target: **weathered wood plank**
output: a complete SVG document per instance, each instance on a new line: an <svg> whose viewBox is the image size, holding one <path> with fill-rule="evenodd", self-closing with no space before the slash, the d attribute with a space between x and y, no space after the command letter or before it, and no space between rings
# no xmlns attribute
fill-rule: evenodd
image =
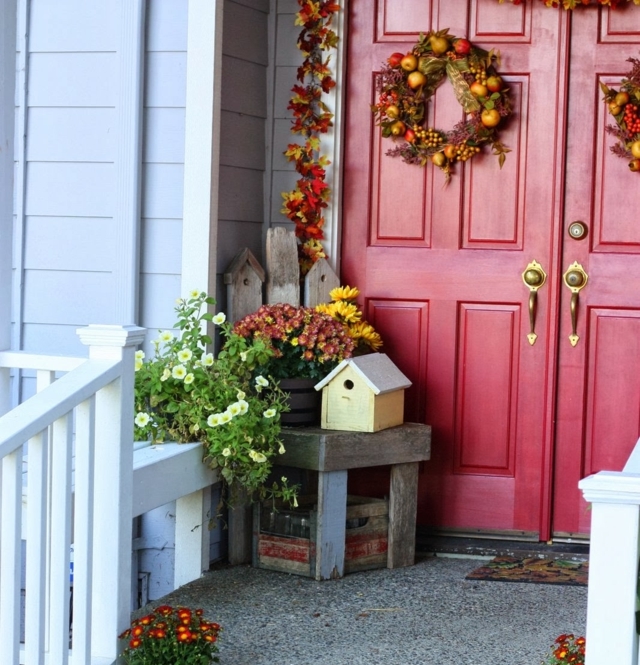
<svg viewBox="0 0 640 665"><path fill-rule="evenodd" d="M430 459L431 439L431 426L415 423L404 423L403 425L371 433L325 430L318 428L305 428L301 430L286 427L282 431L282 437L286 450L284 454L278 457L278 464L319 471L331 471L340 469L363 468L381 465L398 464L421 461Z"/></svg>
<svg viewBox="0 0 640 665"><path fill-rule="evenodd" d="M300 280L296 234L281 227L275 227L268 230L266 246L267 280L267 300L268 304L287 303L296 306L300 305Z"/></svg>
<svg viewBox="0 0 640 665"><path fill-rule="evenodd" d="M224 274L224 282L227 286L227 315L230 321L234 322L257 310L262 305L262 285L265 280L265 273L260 264L248 248L243 248L236 256L229 266Z"/></svg>
<svg viewBox="0 0 640 665"><path fill-rule="evenodd" d="M330 298L329 294L331 290L340 286L340 280L329 264L325 259L320 259L314 264L305 277L304 282L304 304L308 307L314 307L322 303L330 302Z"/></svg>
<svg viewBox="0 0 640 665"><path fill-rule="evenodd" d="M318 488L318 507L316 541L316 560L315 579L322 580L340 578L344 576L345 540L346 532L347 476L347 470L319 473Z"/></svg>
<svg viewBox="0 0 640 665"><path fill-rule="evenodd" d="M228 560L231 565L237 565L251 563L252 559L252 503L250 502L244 489L240 489L234 498L233 503L229 508Z"/></svg>
<svg viewBox="0 0 640 665"><path fill-rule="evenodd" d="M404 567L413 565L415 561L415 529L417 513L418 462L404 463L391 466L389 517L389 545L387 567L392 568Z"/></svg>

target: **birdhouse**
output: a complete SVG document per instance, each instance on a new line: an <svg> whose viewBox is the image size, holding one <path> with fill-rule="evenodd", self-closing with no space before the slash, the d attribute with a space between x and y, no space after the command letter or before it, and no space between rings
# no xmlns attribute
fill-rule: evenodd
<svg viewBox="0 0 640 665"><path fill-rule="evenodd" d="M320 382L315 386L315 390L322 390L321 428L328 429L373 432L402 424L404 417L404 391L412 384L386 354L374 353L344 360Z"/></svg>

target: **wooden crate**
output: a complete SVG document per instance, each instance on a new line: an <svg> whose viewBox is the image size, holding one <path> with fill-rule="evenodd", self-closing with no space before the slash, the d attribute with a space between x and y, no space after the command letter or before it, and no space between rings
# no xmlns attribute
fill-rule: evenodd
<svg viewBox="0 0 640 665"><path fill-rule="evenodd" d="M269 504L256 504L254 509L253 566L261 568L306 576L315 577L317 512L314 497L300 497L298 509L288 511L280 506L274 514ZM345 574L365 570L387 567L389 510L387 500L348 495L345 542Z"/></svg>

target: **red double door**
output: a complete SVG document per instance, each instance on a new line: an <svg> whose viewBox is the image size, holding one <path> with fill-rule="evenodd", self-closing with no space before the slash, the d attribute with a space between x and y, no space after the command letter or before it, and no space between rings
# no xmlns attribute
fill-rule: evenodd
<svg viewBox="0 0 640 665"><path fill-rule="evenodd" d="M537 0L516 6L491 0L349 0L344 180L342 282L361 287L369 318L385 337L385 350L412 381L407 418L433 425L432 457L421 473L419 496L419 523L456 531L499 533L539 539L588 533L590 514L577 488L578 479L602 469L620 470L640 434L640 176L608 150L613 140L604 130L612 120L602 100L600 82L616 87L640 49L640 9L631 4L613 11L591 5L571 12L547 8ZM393 51L409 51L421 32L444 28L481 46L501 50L500 72L511 90L515 110L500 138L511 150L502 169L489 150L459 167L447 187L439 169L410 166L385 155L391 144L375 128L369 106L375 102L374 73ZM462 116L450 86L442 85L429 106L429 126L451 128ZM548 277L537 293L535 343L530 345L530 292L521 275L536 260ZM562 277L570 266L588 276L571 310L572 293ZM580 240L569 234L569 226L581 220L588 233ZM574 318L578 340L570 341Z"/></svg>

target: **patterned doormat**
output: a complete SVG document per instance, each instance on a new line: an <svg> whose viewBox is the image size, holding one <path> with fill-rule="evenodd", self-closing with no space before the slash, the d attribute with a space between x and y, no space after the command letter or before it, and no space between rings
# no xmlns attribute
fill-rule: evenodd
<svg viewBox="0 0 640 665"><path fill-rule="evenodd" d="M497 556L486 564L474 570L467 575L465 579L513 582L586 586L588 581L588 561L555 560L535 557L521 558L506 556Z"/></svg>

